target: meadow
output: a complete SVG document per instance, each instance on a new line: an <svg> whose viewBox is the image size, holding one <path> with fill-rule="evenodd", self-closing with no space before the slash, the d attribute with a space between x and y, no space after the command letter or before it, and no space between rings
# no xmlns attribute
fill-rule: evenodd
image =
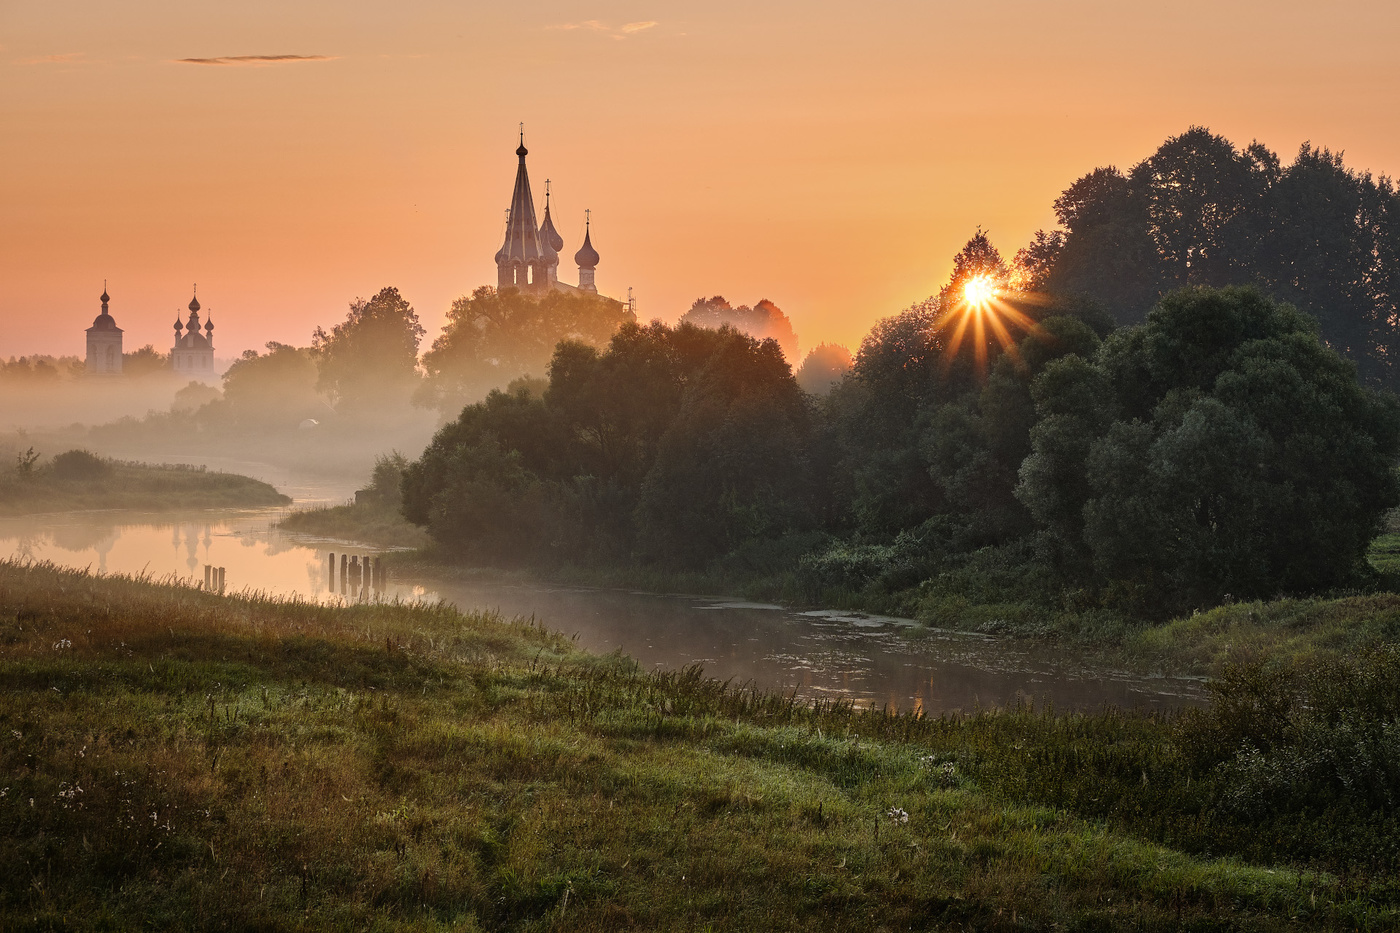
<svg viewBox="0 0 1400 933"><path fill-rule="evenodd" d="M245 476L181 464L149 464L102 459L79 449L60 454L48 463L28 461L21 455L19 469L0 470L0 516L99 509L126 509L148 511L181 509L256 508L289 505L292 500L267 483Z"/></svg>
<svg viewBox="0 0 1400 933"><path fill-rule="evenodd" d="M1026 709L933 717L769 694L707 680L699 670L645 673L623 656L592 657L535 624L437 606L367 604L342 607L205 593L175 584L0 562L0 837L0 926L7 930L164 928L454 930L1331 929L1391 929L1400 921L1393 737L1400 657L1378 649L1340 666L1237 664L1223 674L1210 710L1164 716L1109 710L1085 715Z"/></svg>

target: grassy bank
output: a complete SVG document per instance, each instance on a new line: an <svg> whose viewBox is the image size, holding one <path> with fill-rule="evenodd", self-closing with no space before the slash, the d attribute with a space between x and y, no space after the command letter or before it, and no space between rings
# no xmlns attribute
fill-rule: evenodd
<svg viewBox="0 0 1400 933"><path fill-rule="evenodd" d="M431 542L425 530L408 522L397 509L378 502L364 504L348 504L340 506L311 508L290 513L279 522L279 527L290 532L390 548L426 548Z"/></svg>
<svg viewBox="0 0 1400 933"><path fill-rule="evenodd" d="M61 459L53 466L37 466L26 474L13 469L0 471L0 515L19 515L45 512L102 509L121 509L153 511L180 509L255 508L288 505L292 500L267 483L237 474L208 471L201 467L165 464L156 465L103 460L93 457L74 468L63 469Z"/></svg>
<svg viewBox="0 0 1400 933"><path fill-rule="evenodd" d="M592 657L537 627L441 607L363 606L336 608L242 597L0 562L0 838L0 927L17 930L154 928L606 930L1180 929L1223 930L1389 928L1400 922L1390 809L1314 794L1311 819L1235 805L1250 784L1229 755L1263 725L1244 714L1248 677L1217 711L1163 718L1022 711L934 720L826 704L814 708L709 682L694 671L647 675L621 657ZM1291 748L1275 723L1268 748Z"/></svg>

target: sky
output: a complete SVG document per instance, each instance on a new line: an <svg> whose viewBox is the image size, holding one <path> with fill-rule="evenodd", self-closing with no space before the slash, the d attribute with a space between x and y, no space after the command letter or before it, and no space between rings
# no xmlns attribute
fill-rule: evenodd
<svg viewBox="0 0 1400 933"><path fill-rule="evenodd" d="M105 281L128 347L167 348L194 283L214 319L220 358L275 341L306 346L315 327L343 321L349 303L392 284L413 304L432 340L454 298L492 283L516 166L517 124L524 123L537 209L552 178L555 223L565 240L560 279L577 281L572 256L582 240L584 208L592 210L599 290L622 299L633 288L640 318L674 322L697 297L721 294L737 305L770 298L792 318L804 352L823 340L855 347L874 322L938 291L957 251L980 226L1008 259L1039 229L1054 226L1054 197L1096 165L1130 166L1191 125L1204 125L1241 146L1257 138L1289 160L1304 140L1345 152L1347 165L1382 175L1399 174L1400 5L1392 2L1076 2L1069 0L731 2L355 2L0 0L0 355L80 354Z"/></svg>

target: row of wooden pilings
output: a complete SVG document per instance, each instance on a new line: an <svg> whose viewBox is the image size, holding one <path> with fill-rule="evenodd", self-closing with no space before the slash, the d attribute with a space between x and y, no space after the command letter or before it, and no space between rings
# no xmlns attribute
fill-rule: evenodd
<svg viewBox="0 0 1400 933"><path fill-rule="evenodd" d="M387 589L388 567L380 556L352 556L342 553L339 562L339 578L336 572L336 553L328 552L328 592L366 600L373 594L377 595Z"/></svg>
<svg viewBox="0 0 1400 933"><path fill-rule="evenodd" d="M204 565L204 580L203 587L205 591L223 593L225 589L225 568L208 565Z"/></svg>

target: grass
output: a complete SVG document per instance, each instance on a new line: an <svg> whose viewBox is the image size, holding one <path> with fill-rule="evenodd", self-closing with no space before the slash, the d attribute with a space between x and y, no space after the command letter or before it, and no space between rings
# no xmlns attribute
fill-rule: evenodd
<svg viewBox="0 0 1400 933"><path fill-rule="evenodd" d="M46 512L103 509L120 509L150 511L185 509L254 508L288 505L292 500L264 482L249 477L184 465L154 464L102 461L105 467L99 474L86 476L64 476L54 470L40 468L25 477L13 470L0 471L0 515L20 515Z"/></svg>
<svg viewBox="0 0 1400 933"><path fill-rule="evenodd" d="M812 706L707 680L697 670L644 674L622 656L592 657L538 626L439 606L326 606L245 596L221 597L180 586L0 561L0 927L6 930L168 928L443 930L1110 930L1390 929L1400 922L1391 856L1355 849L1340 830L1321 840L1275 840L1269 819L1232 819L1216 805L1228 773L1194 765L1192 741L1216 720L1024 710L935 719L828 703Z"/></svg>
<svg viewBox="0 0 1400 933"><path fill-rule="evenodd" d="M353 503L339 506L311 508L292 512L279 521L279 527L289 532L339 540L350 540L381 547L398 548L427 548L431 542L425 530L407 521L396 508L376 501L366 503Z"/></svg>

